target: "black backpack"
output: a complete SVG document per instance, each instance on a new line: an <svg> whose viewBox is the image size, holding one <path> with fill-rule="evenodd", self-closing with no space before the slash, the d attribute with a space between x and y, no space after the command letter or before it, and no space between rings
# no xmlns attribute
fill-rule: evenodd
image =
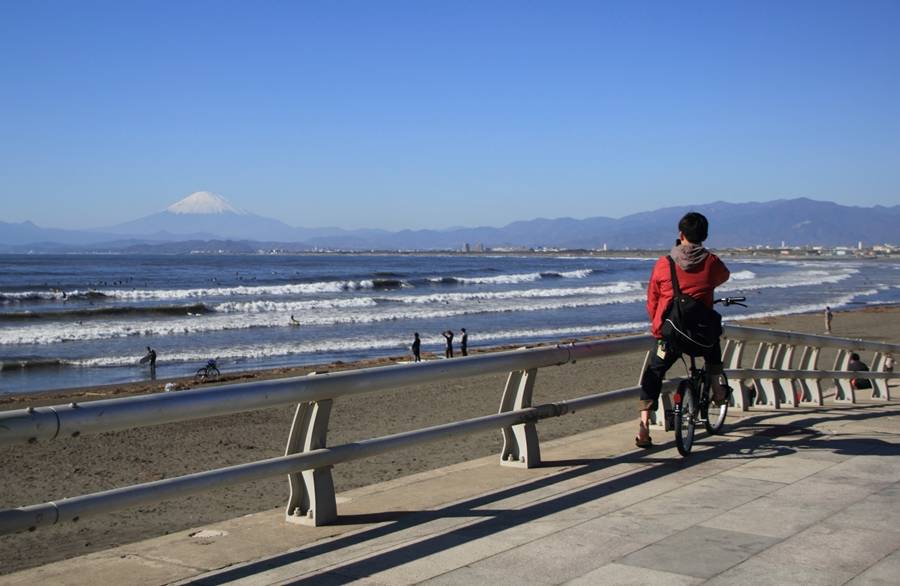
<svg viewBox="0 0 900 586"><path fill-rule="evenodd" d="M708 307L702 302L690 296L682 294L677 280L675 264L671 256L667 256L670 268L673 291L673 298L663 316L662 333L663 338L681 352L694 356L702 356L708 353L717 342L722 333L721 316L718 312Z"/></svg>

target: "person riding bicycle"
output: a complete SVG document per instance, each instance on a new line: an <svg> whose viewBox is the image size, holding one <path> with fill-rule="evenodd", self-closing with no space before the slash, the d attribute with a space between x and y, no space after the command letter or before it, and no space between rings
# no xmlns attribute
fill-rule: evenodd
<svg viewBox="0 0 900 586"><path fill-rule="evenodd" d="M652 443L649 431L650 411L657 409L663 379L666 373L681 356L683 352L662 337L663 321L674 295L668 255L675 261L676 275L682 293L698 300L712 309L715 288L728 280L730 271L721 260L702 245L708 235L708 220L701 213L691 212L683 216L678 224L679 236L678 241L667 256L659 257L653 269L647 291L647 308L651 323L651 333L656 338L653 350L641 379L639 434L634 440L638 447L651 447ZM714 401L721 402L727 398L724 380L720 380L723 369L720 345L717 341L704 357L711 380Z"/></svg>

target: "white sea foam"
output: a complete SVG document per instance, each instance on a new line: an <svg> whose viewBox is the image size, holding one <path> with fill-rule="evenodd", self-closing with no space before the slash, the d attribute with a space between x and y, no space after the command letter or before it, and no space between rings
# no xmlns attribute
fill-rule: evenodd
<svg viewBox="0 0 900 586"><path fill-rule="evenodd" d="M489 277L453 277L458 282L464 284L514 284L528 282L539 281L542 277L539 271L534 273L500 275Z"/></svg>
<svg viewBox="0 0 900 586"><path fill-rule="evenodd" d="M360 298L328 299L300 301L273 301L267 300L243 302L227 302L214 305L213 309L218 312L225 313L259 313L270 312L281 313L311 311L326 309L345 308L374 307L377 303L373 297L362 297Z"/></svg>
<svg viewBox="0 0 900 586"><path fill-rule="evenodd" d="M375 282L371 280L361 280L359 281L327 281L278 285L243 286L223 287L211 287L167 290L163 289L136 290L118 289L92 291L101 293L109 297L126 300L169 300L245 296L279 296L335 293L351 290L371 289L375 286ZM89 293L87 291L71 291L70 295Z"/></svg>
<svg viewBox="0 0 900 586"><path fill-rule="evenodd" d="M776 289L839 283L849 278L854 274L858 273L858 269L843 269L838 272L831 272L819 270L799 271L776 276L761 277L750 280L739 280L735 282L730 281L719 287L716 291L754 290L776 288Z"/></svg>
<svg viewBox="0 0 900 586"><path fill-rule="evenodd" d="M394 298L393 301L411 304L458 303L469 301L544 298L621 294L643 290L643 285L638 281L626 282L622 281L605 285L571 288L540 288L500 291L438 293L425 295L413 295Z"/></svg>
<svg viewBox="0 0 900 586"><path fill-rule="evenodd" d="M235 361L315 354L394 349L399 353L409 352L410 338L363 337L351 339L326 339L306 342L257 345L233 345L226 347L212 347L160 354L160 363L202 363L210 357L215 357L220 361ZM577 327L523 329L492 331L480 331L476 334L479 345L491 345L514 339L532 339L565 338L615 332L635 332L647 330L648 322L627 322L614 324ZM134 355L126 356L87 358L65 361L71 365L81 367L111 367L132 366L136 364ZM424 346L441 347L444 341L441 336L422 336Z"/></svg>
<svg viewBox="0 0 900 586"><path fill-rule="evenodd" d="M763 312L757 312L746 314L742 314L738 317L733 317L723 316L727 322L730 319L751 319L789 315L820 312L824 306L828 306L833 309L847 306L856 301L860 297L865 297L877 294L878 289L871 289L829 298L813 304L800 304Z"/></svg>
<svg viewBox="0 0 900 586"><path fill-rule="evenodd" d="M120 320L101 322L35 324L17 328L0 329L0 345L25 344L41 344L121 338L132 336L172 336L219 331L271 327L289 327L282 312L212 314L195 318ZM631 303L643 300L643 292L615 295L546 299L485 300L460 306L441 304L431 307L394 307L383 309L345 307L319 310L295 316L304 326L330 326L342 324L369 324L388 321L409 320L421 320L490 313L531 312L597 306L620 303Z"/></svg>
<svg viewBox="0 0 900 586"><path fill-rule="evenodd" d="M730 274L730 280L739 281L755 279L756 275L753 271L747 270L740 271L734 272Z"/></svg>

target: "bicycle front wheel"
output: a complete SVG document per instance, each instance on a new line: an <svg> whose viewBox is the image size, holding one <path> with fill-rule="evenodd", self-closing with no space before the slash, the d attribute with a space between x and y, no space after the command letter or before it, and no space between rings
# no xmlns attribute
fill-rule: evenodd
<svg viewBox="0 0 900 586"><path fill-rule="evenodd" d="M685 458L690 454L694 438L696 417L695 394L690 381L685 380L680 383L675 397L674 414L675 437L677 450Z"/></svg>
<svg viewBox="0 0 900 586"><path fill-rule="evenodd" d="M728 398L720 406L715 406L710 403L712 390L707 384L705 390L705 403L707 406L707 412L703 422L706 430L710 435L714 435L720 433L724 424L728 410Z"/></svg>

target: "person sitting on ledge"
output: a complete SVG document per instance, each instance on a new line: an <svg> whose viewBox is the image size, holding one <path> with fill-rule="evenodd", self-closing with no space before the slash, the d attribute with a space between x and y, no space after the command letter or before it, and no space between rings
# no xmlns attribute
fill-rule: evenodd
<svg viewBox="0 0 900 586"><path fill-rule="evenodd" d="M869 367L865 363L861 361L859 354L854 352L850 356L850 360L847 369L854 372L860 372L869 371ZM851 387L855 389L870 389L872 386L870 379L852 378L850 382Z"/></svg>

